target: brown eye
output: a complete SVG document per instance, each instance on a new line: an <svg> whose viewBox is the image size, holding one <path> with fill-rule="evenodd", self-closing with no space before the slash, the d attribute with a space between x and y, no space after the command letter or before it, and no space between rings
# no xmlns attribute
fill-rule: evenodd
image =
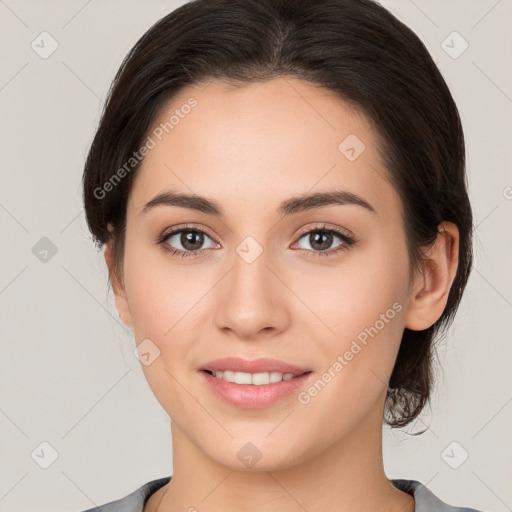
<svg viewBox="0 0 512 512"><path fill-rule="evenodd" d="M315 231L317 232L311 232L307 236L306 234L308 242L313 249L321 251L327 250L331 248L333 241L334 237L332 233Z"/></svg>
<svg viewBox="0 0 512 512"><path fill-rule="evenodd" d="M188 227L177 228L165 234L156 242L161 244L166 252L170 252L174 255L181 255L182 257L193 256L198 256L208 249L203 247L207 240L210 240L212 244L209 248L214 248L218 245L211 239L209 235L200 229Z"/></svg>
<svg viewBox="0 0 512 512"><path fill-rule="evenodd" d="M182 231L179 235L179 241L185 250L195 251L200 249L204 242L204 233L196 231Z"/></svg>
<svg viewBox="0 0 512 512"><path fill-rule="evenodd" d="M317 227L304 233L300 236L299 241L304 240L303 245L299 244L299 248L315 256L327 256L337 254L338 252L348 250L350 246L355 244L356 241L344 233L333 228L321 227ZM333 247L336 237L340 241Z"/></svg>

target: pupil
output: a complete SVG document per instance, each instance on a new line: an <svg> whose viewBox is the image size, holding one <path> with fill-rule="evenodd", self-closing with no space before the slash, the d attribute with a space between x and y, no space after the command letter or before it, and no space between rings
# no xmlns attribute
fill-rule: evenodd
<svg viewBox="0 0 512 512"><path fill-rule="evenodd" d="M186 233L182 233L181 240L182 246L189 250L197 250L203 243L203 234L199 232L188 232Z"/></svg>
<svg viewBox="0 0 512 512"><path fill-rule="evenodd" d="M332 234L328 233L316 233L310 235L310 243L312 247L319 250L323 250L328 249L332 242ZM318 241L325 237L323 242Z"/></svg>

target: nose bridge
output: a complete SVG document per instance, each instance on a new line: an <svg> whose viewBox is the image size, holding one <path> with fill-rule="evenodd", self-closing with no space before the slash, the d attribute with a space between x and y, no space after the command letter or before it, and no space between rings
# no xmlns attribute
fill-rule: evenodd
<svg viewBox="0 0 512 512"><path fill-rule="evenodd" d="M246 305L257 300L266 299L267 304L270 290L273 287L271 282L272 274L267 267L271 265L271 255L266 241L262 240L263 236L258 237L261 242L257 240L255 236L248 235L236 246L230 262L232 269L229 279L230 291L230 296L235 296Z"/></svg>
<svg viewBox="0 0 512 512"><path fill-rule="evenodd" d="M282 296L283 291L278 288L283 286L268 267L272 267L272 252L263 239L265 234L261 234L260 243L255 236L246 236L235 248L229 260L230 271L226 276L217 296L217 322L219 328L230 328L241 336L248 337L254 336L263 329L274 328L281 330L287 318L285 301Z"/></svg>

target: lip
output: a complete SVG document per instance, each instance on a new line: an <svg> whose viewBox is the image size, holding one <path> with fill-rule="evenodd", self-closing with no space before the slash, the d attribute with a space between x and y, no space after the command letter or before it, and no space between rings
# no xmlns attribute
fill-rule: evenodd
<svg viewBox="0 0 512 512"><path fill-rule="evenodd" d="M215 395L225 402L240 408L249 409L258 409L266 407L296 392L301 386L305 386L313 374L312 370L291 379L269 384L260 385L231 383L211 375L205 370L198 372L204 379L209 388L213 391Z"/></svg>
<svg viewBox="0 0 512 512"><path fill-rule="evenodd" d="M247 360L236 357L226 357L211 361L203 365L199 370L220 371L229 371L251 373L274 372L279 372L284 374L289 373L296 375L300 375L312 370L304 368L275 359L265 358L261 358L253 360Z"/></svg>

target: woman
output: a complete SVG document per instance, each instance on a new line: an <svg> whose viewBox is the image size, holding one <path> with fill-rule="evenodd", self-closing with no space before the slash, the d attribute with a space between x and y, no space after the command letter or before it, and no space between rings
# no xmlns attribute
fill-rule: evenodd
<svg viewBox="0 0 512 512"><path fill-rule="evenodd" d="M88 225L99 246L103 245L117 308L123 323L133 328L138 353L148 384L172 421L173 475L149 482L126 497L91 511L254 510L469 511L446 504L418 480L388 480L382 464L382 422L401 428L415 419L428 401L433 383L431 363L435 338L454 320L472 265L472 214L467 192L464 139L457 108L440 73L418 37L380 5L370 0L195 0L179 8L152 26L128 54L115 78L83 172L84 200Z"/></svg>

